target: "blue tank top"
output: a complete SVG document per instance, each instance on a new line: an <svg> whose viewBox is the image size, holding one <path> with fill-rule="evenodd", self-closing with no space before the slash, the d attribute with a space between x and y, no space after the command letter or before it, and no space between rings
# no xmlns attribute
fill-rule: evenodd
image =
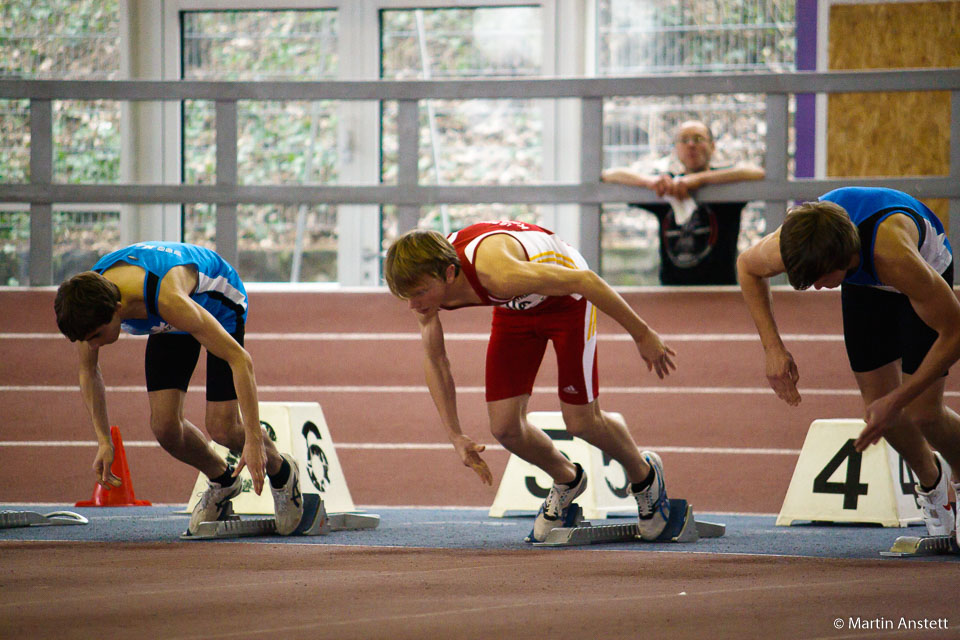
<svg viewBox="0 0 960 640"><path fill-rule="evenodd" d="M847 274L844 282L848 283L894 289L878 280L874 264L874 250L877 228L881 222L894 213L902 213L912 218L917 226L919 234L918 250L922 258L941 275L952 264L952 249L941 222L934 213L921 202L907 194L893 189L883 188L845 187L824 194L819 200L832 202L844 208L858 229L861 241L860 262L856 270Z"/></svg>
<svg viewBox="0 0 960 640"><path fill-rule="evenodd" d="M107 254L96 263L91 270L101 273L121 262L141 267L145 272L143 294L148 314L148 318L125 320L122 324L122 330L132 334L149 334L166 332L183 333L167 323L159 314L157 303L161 281L170 269L176 266L191 265L197 269L198 277L197 287L190 297L213 315L228 333L233 333L245 323L248 303L245 288L235 269L214 251L194 245L174 242L141 242Z"/></svg>

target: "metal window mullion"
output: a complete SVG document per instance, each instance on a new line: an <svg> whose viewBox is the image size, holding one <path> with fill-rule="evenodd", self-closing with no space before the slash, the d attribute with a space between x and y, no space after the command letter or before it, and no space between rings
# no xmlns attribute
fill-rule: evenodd
<svg viewBox="0 0 960 640"><path fill-rule="evenodd" d="M602 166L603 122L602 114L603 98L586 98L581 100L580 183L586 185L594 185L598 189ZM600 209L599 200L580 204L580 227L579 250L592 270L600 274L601 238Z"/></svg>
<svg viewBox="0 0 960 640"><path fill-rule="evenodd" d="M419 102L415 100L405 100L398 100L398 157L397 178L399 187L417 187L419 179ZM398 235L417 227L420 214L420 207L413 205L402 205L397 208Z"/></svg>
<svg viewBox="0 0 960 640"><path fill-rule="evenodd" d="M51 186L53 177L53 130L52 101L48 99L30 99L30 185ZM52 284L53 276L53 227L52 204L48 202L42 203L32 202L30 206L30 230L29 285L35 286Z"/></svg>
<svg viewBox="0 0 960 640"><path fill-rule="evenodd" d="M233 100L217 100L216 105L216 183L218 187L237 187L237 102ZM238 238L237 203L216 204L216 250L225 259L233 265L238 265Z"/></svg>

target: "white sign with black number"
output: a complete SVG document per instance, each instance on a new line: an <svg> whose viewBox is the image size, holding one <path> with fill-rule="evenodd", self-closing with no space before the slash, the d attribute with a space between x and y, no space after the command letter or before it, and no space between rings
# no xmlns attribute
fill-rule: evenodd
<svg viewBox="0 0 960 640"><path fill-rule="evenodd" d="M313 402L259 402L259 408L261 425L281 453L290 453L298 463L300 475L300 489L302 493L315 493L320 495L328 513L356 511L320 405ZM243 483L242 493L232 500L234 511L239 514L260 515L274 513L273 502L268 481L259 497L253 490L250 474L246 469L241 472ZM191 512L200 495L207 488L207 477L201 473L198 477L186 511ZM213 443L214 450L226 458L231 467L236 466L239 456L220 445Z"/></svg>
<svg viewBox="0 0 960 640"><path fill-rule="evenodd" d="M854 442L865 426L864 421L851 419L835 420L815 420L810 426L776 524L783 526L799 521L847 523L874 523L889 527L900 527L922 522L922 515L914 493L915 477L900 455L884 439L862 452L855 451Z"/></svg>
<svg viewBox="0 0 960 640"><path fill-rule="evenodd" d="M636 501L628 494L626 475L621 465L595 447L567 432L560 412L530 412L527 417L529 423L541 428L550 436L558 450L569 459L582 465L588 478L587 489L575 502L582 507L585 519L601 519L611 515L635 516L637 512ZM536 514L553 485L550 476L538 468L514 455L511 455L488 515L492 517Z"/></svg>

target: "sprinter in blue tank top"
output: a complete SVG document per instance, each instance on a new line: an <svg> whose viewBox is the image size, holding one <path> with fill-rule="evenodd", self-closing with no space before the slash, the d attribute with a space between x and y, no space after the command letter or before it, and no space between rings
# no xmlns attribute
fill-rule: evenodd
<svg viewBox="0 0 960 640"><path fill-rule="evenodd" d="M960 469L960 417L943 403L947 371L960 357L960 305L953 290L952 249L939 219L923 204L907 194L892 189L852 187L837 189L789 211L782 226L742 254L737 263L741 289L765 350L767 378L778 397L795 407L800 401L797 366L782 341L773 316L768 278L785 272L795 289L840 287L846 350L864 402L866 426L854 444L859 452L883 437L901 454L918 478L917 497L930 535L955 535L960 543L960 520L948 503L949 483L959 486L950 468Z"/></svg>
<svg viewBox="0 0 960 640"><path fill-rule="evenodd" d="M217 520L242 487L239 471L245 466L249 469L257 495L262 491L265 474L269 477L276 510L278 533L289 534L297 528L303 512L297 465L291 456L279 453L260 425L253 361L243 345L247 307L246 290L235 269L216 253L200 246L170 242L141 242L113 252L100 259L90 271L77 274L60 285L54 304L60 332L78 345L80 388L99 442L93 468L99 482L105 486L119 486L120 480L110 471L114 453L109 431L104 385L99 366L99 349L118 340L120 331L149 335L145 351L145 369L152 431L163 448L177 458L208 476L209 485L192 513L188 531L194 533L201 522ZM243 454L234 470L210 447L201 430L183 417L182 409L189 382L199 358L200 346L207 348L206 429L214 441Z"/></svg>

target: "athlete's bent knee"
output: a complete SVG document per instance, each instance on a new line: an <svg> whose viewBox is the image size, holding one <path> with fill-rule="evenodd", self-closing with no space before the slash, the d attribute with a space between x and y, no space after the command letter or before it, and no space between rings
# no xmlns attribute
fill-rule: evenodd
<svg viewBox="0 0 960 640"><path fill-rule="evenodd" d="M239 418L230 416L208 416L205 421L205 428L213 441L232 450L237 449L242 449L245 438L242 425Z"/></svg>
<svg viewBox="0 0 960 640"><path fill-rule="evenodd" d="M931 407L912 411L907 416L910 421L925 435L931 431L939 428L947 418L945 412L942 407Z"/></svg>
<svg viewBox="0 0 960 640"><path fill-rule="evenodd" d="M492 422L490 426L491 433L495 439L509 449L510 444L521 440L522 436L523 424L518 420L514 421L502 421Z"/></svg>
<svg viewBox="0 0 960 640"><path fill-rule="evenodd" d="M166 415L164 416L151 416L151 429L156 439L161 446L168 451L177 449L183 441L183 425L178 417Z"/></svg>

